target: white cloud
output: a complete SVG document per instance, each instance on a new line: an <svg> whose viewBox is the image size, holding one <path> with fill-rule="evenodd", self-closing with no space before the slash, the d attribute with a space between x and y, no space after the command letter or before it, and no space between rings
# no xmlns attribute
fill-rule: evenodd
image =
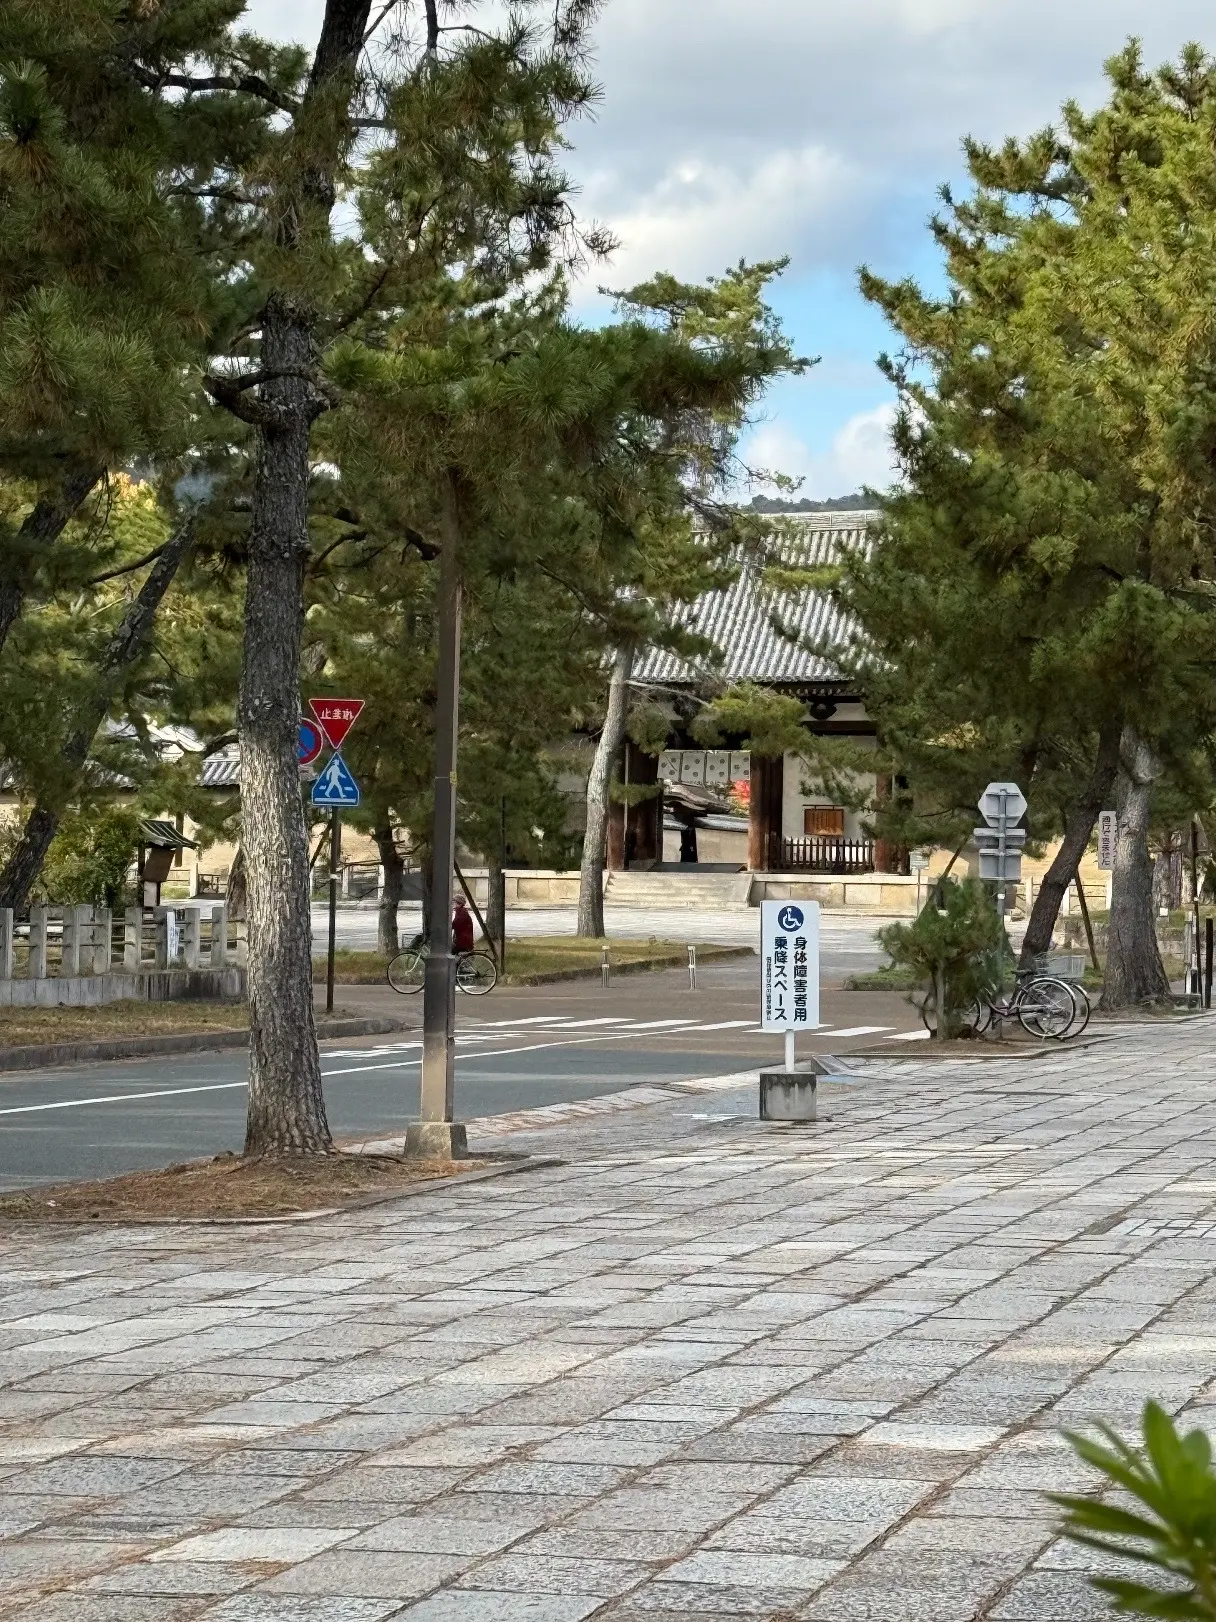
<svg viewBox="0 0 1216 1622"><path fill-rule="evenodd" d="M719 273L744 255L750 260L782 257L813 222L826 232L834 219L853 210L862 180L842 156L817 146L756 155L747 169L699 158L684 159L670 166L647 191L619 212L605 211L621 246L611 261L609 280L616 286L631 285L661 268L688 279ZM588 213L597 214L596 202L609 187L594 177L583 194ZM605 280L596 272L591 279Z"/></svg>
<svg viewBox="0 0 1216 1622"><path fill-rule="evenodd" d="M804 479L798 495L820 500L852 494L867 486L883 489L895 482L896 470L891 444L891 430L897 408L889 401L853 415L834 435L826 449L817 452L808 447L802 438L780 423L763 424L748 436L741 453L749 465Z"/></svg>

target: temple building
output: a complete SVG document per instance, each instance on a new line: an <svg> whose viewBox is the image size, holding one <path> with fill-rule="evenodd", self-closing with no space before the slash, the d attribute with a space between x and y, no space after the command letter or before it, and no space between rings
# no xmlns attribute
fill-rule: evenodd
<svg viewBox="0 0 1216 1622"><path fill-rule="evenodd" d="M702 702L736 683L751 683L799 699L805 706L807 735L844 737L874 744L876 729L866 713L864 697L832 656L848 644L853 628L825 594L812 590L777 595L765 587L758 564L746 563L728 589L705 594L679 615L676 623L709 639L717 652L699 661L660 649L651 649L634 669L634 684L669 704L678 718L660 760L628 745L621 780L632 785L661 782L661 797L614 809L609 867L653 866L683 860L737 866L764 873L847 874L907 872L907 853L870 838L863 826L865 813L833 801L806 758L793 751L771 758L700 747L686 729ZM781 545L781 560L790 567L813 568L833 564L845 550L862 548L877 513L865 510L800 514L789 520L793 535ZM854 800L872 804L890 789L880 774L858 773ZM738 833L734 842L724 839L733 812ZM668 837L660 847L659 829L666 826Z"/></svg>

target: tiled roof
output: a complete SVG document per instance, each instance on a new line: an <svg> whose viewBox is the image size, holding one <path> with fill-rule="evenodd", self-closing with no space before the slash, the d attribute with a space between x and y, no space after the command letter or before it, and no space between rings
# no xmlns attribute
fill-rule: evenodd
<svg viewBox="0 0 1216 1622"><path fill-rule="evenodd" d="M210 788L227 788L239 785L240 779L240 764L239 753L235 747L221 751L208 757L203 761L199 777L200 786Z"/></svg>
<svg viewBox="0 0 1216 1622"><path fill-rule="evenodd" d="M809 644L825 650L845 646L853 627L824 594L813 591L775 595L763 589L760 566L747 562L736 581L725 591L708 593L675 614L674 623L713 640L720 657L691 661L666 650L653 648L637 663L633 680L645 683L684 685L702 681L779 683L830 682L842 679L830 657L811 650ZM788 522L793 533L778 545L779 558L790 567L815 567L834 563L844 550L866 547L868 528L879 515L874 511L793 514Z"/></svg>

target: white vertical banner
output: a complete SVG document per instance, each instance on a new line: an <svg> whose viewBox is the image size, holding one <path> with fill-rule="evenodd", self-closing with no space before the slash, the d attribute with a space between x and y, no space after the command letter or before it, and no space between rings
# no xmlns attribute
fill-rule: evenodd
<svg viewBox="0 0 1216 1622"><path fill-rule="evenodd" d="M1112 809L1099 812L1097 828L1097 866L1099 870L1110 872L1113 868L1115 846L1117 831L1117 813Z"/></svg>
<svg viewBox="0 0 1216 1622"><path fill-rule="evenodd" d="M772 1033L815 1029L819 1024L819 938L820 910L818 902L765 901L761 904L762 1030Z"/></svg>
<svg viewBox="0 0 1216 1622"><path fill-rule="evenodd" d="M175 909L168 909L165 914L166 942L166 958L169 966L173 966L176 962L180 948L179 922Z"/></svg>

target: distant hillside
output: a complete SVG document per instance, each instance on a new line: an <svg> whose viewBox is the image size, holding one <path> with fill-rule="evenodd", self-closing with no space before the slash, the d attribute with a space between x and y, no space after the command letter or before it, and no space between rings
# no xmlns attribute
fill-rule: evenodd
<svg viewBox="0 0 1216 1622"><path fill-rule="evenodd" d="M819 501L804 498L795 502L760 496L753 497L749 507L755 511L774 514L812 512L853 511L868 509L871 505L861 493Z"/></svg>

